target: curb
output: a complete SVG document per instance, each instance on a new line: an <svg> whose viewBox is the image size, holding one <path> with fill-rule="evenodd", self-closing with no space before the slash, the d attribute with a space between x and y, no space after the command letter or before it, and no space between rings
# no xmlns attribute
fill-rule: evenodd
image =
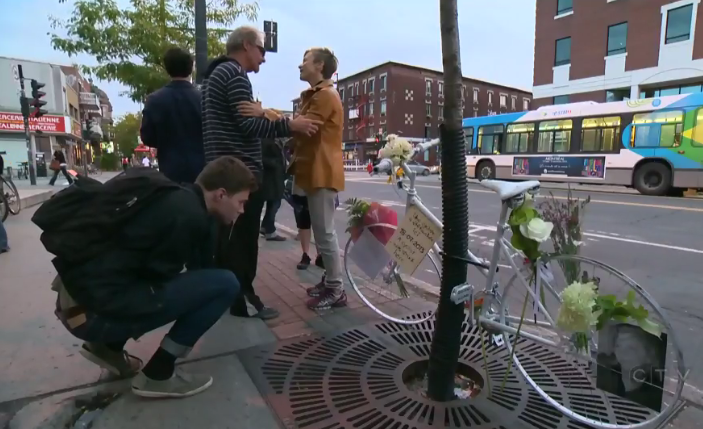
<svg viewBox="0 0 703 429"><path fill-rule="evenodd" d="M25 197L20 196L20 209L25 209L37 205L41 204L51 198L55 192L54 190L47 190Z"/></svg>
<svg viewBox="0 0 703 429"><path fill-rule="evenodd" d="M13 413L9 421L2 428L7 429L66 429L90 427L91 422L98 416L107 405L129 390L128 381L122 380L102 385L51 395L25 403Z"/></svg>

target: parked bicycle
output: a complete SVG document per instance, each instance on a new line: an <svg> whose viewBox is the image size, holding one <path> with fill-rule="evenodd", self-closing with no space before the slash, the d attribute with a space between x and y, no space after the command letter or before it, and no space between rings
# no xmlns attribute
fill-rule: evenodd
<svg viewBox="0 0 703 429"><path fill-rule="evenodd" d="M513 182L488 180L480 182L482 186L495 192L502 202L490 259L485 261L469 251L467 255L451 255L477 268L485 278L485 288L479 290L468 284L454 287L451 300L466 307L468 324L476 324L488 332L495 347L505 347L522 377L547 403L569 418L595 428L612 429L650 428L663 421L675 411L684 386L686 369L677 337L664 311L644 289L625 274L608 265L590 258L576 255L552 255L540 257L533 270L525 266L526 256L514 248L506 234L511 228L507 223L511 211L520 208L527 198L537 195L541 184L537 181ZM585 352L574 349L574 335L558 327L556 321L563 301L561 292L572 283L574 266L579 277L595 282L599 292L609 285L616 284L624 289L619 293L613 293L612 297L628 297L618 304L637 306L647 304L648 320L656 322L663 332L671 366L664 371L669 377L657 374L650 379L661 377L662 384L667 383L667 395L662 409L650 411L631 401L596 388L595 366L600 377L603 369L615 373L620 368L614 383L630 381L633 369L626 376L626 363L616 360L615 340L593 326L588 334ZM364 303L383 318L404 326L410 330L434 317L434 313L406 318L398 318L373 302L368 291L391 293L396 297L404 297L414 288L402 277L397 262L390 262L377 278L381 278L381 287L377 286L361 267L355 267L351 257L354 241L350 238L345 247L344 260L345 271L351 285ZM409 183L399 187L407 191L406 212L416 210L437 228L443 229L443 223L422 203L415 186L416 174L401 160L400 165ZM439 282L441 248L435 243L427 255ZM566 360L555 358L551 364L531 359L536 353L546 353L544 349L566 356ZM573 384L555 384L554 379L545 375L549 370L563 372ZM417 145L410 159L438 144L439 139ZM640 376L639 385L657 391L661 397L663 388ZM393 171L393 162L385 159L374 168L380 172ZM508 268L512 274L504 284L498 278L499 268ZM615 360L614 367L603 367L601 357ZM388 224L373 224L365 228L398 228ZM657 354L657 350L645 350L640 353ZM511 312L510 304L516 305L518 312ZM531 309L528 317L524 316L527 308ZM654 365L649 365L649 370L656 371ZM565 368L563 362L573 363ZM646 375L647 370L637 367Z"/></svg>
<svg viewBox="0 0 703 429"><path fill-rule="evenodd" d="M21 203L19 193L16 186L12 180L10 166L7 169L8 174L4 175L1 167L0 170L0 194L2 194L5 200L7 211L15 215L19 213L21 208ZM0 152L0 157L6 153L4 152ZM4 159L0 163L0 165L4 165Z"/></svg>

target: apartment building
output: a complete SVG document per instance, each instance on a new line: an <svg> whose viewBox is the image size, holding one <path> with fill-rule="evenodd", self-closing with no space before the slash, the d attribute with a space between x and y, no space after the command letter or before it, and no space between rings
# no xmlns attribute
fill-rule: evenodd
<svg viewBox="0 0 703 429"><path fill-rule="evenodd" d="M375 159L380 145L375 140L376 134L399 134L413 142L439 137L439 126L443 121L444 91L443 72L401 63L389 61L337 80L337 88L345 108L345 125L344 142L345 160L365 163L370 159ZM464 104L464 117L483 116L530 110L532 94L525 90L465 77L463 82ZM437 165L439 157L436 149L431 149L419 161L429 165ZM294 112L299 108L299 98L292 101Z"/></svg>
<svg viewBox="0 0 703 429"><path fill-rule="evenodd" d="M537 0L535 42L534 81L534 107L588 101L602 102L646 98L703 91L703 39L698 35L703 33L703 21L700 17L700 0Z"/></svg>

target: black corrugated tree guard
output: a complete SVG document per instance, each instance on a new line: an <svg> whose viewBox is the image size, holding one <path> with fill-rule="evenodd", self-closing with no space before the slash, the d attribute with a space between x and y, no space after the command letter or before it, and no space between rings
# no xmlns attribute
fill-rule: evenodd
<svg viewBox="0 0 703 429"><path fill-rule="evenodd" d="M454 399L454 383L460 350L461 331L464 315L463 306L454 304L449 298L453 287L466 283L467 273L467 263L451 256L466 258L468 250L468 197L464 134L462 126L462 79L458 22L457 0L439 0L445 97L444 114L444 125L441 129L442 192L443 230L443 251L441 287L439 305L436 317L436 326L432 343L428 371L428 396L435 401L447 402Z"/></svg>

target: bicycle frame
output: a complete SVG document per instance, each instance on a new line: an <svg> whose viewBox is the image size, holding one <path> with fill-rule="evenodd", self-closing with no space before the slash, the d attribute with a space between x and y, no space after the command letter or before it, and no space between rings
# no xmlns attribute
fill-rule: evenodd
<svg viewBox="0 0 703 429"><path fill-rule="evenodd" d="M469 250L466 257L486 278L485 288L480 293L495 296L499 285L493 281L502 255L506 257L521 283L525 287L540 311L546 318L548 322L532 323L526 318L506 316L507 319L525 324L555 326L555 322L538 297L536 292L520 274L522 270L515 262L514 256L518 253L505 237L505 232L510 228L507 224L508 213L511 208L511 202L516 201L518 197L502 202L501 209L495 235L492 255L487 268L479 268L487 266L485 261L477 257ZM443 223L422 203L415 186L417 174L407 167L406 161L401 161L400 165L409 181L406 200L406 212L411 207L415 207L435 225L443 230ZM477 320L482 324L491 328L514 335L518 333L518 329L512 327L481 316ZM521 330L520 336L542 344L548 347L559 347L557 343ZM470 286L471 290L469 298L470 304L470 320L475 322L475 305L474 298L475 292L474 287ZM433 252L439 256L443 253L436 242L432 248ZM543 285L551 289L550 285Z"/></svg>

